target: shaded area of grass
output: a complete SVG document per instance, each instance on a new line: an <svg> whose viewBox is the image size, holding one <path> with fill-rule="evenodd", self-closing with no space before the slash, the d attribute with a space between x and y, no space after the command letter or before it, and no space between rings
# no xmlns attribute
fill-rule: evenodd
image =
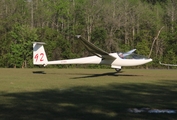
<svg viewBox="0 0 177 120"><path fill-rule="evenodd" d="M0 96L1 103L0 104L0 118L3 119L32 120L32 119L39 120L101 120L141 120L139 119L147 120L151 119L152 120L172 120L177 118L177 114L154 114L142 113L138 114L126 112L128 108L140 108L145 107L161 109L177 109L177 85L176 81L171 80L163 80L156 84L152 83L140 83L132 84L134 83L118 84L110 84L106 86L98 86L94 87L88 86L72 87L65 89L49 89L33 92L27 92L9 93L3 92Z"/></svg>

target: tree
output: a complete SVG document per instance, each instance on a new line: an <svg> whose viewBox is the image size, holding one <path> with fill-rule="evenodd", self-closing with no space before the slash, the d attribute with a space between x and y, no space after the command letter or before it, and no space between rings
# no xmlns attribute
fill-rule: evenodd
<svg viewBox="0 0 177 120"><path fill-rule="evenodd" d="M33 41L37 41L38 37L36 33L36 30L34 29L30 30L32 29L28 26L21 26L17 24L17 25L14 26L12 31L9 34L10 39L12 39L12 42L10 46L10 53L8 53L9 59L9 67L26 68L28 64L31 68L33 66L31 64L32 60L32 43Z"/></svg>

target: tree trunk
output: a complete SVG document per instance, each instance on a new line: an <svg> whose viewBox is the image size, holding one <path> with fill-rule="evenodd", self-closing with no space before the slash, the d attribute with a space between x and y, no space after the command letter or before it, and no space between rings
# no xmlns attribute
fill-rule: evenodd
<svg viewBox="0 0 177 120"><path fill-rule="evenodd" d="M150 52L148 56L149 59L152 53L153 47L155 43L155 42L158 38L159 35L161 31L164 27L165 26L161 27L161 29L159 30L157 35L154 39L152 43Z"/></svg>

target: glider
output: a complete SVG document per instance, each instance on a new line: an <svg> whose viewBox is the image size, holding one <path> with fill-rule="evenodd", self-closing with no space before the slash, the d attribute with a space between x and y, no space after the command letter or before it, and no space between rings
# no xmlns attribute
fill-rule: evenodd
<svg viewBox="0 0 177 120"><path fill-rule="evenodd" d="M94 56L85 57L79 58L62 60L48 61L45 50L43 45L46 43L42 42L34 42L33 45L33 64L36 65L42 65L44 66L58 64L97 64L110 65L112 69L113 68L118 72L120 71L122 66L133 66L142 65L148 63L152 61L152 59L147 58L143 56L139 55L133 53L136 49L131 50L125 53L109 53L97 47L93 44L91 43L79 36L77 36L78 40L79 38L80 40L90 52L94 54Z"/></svg>
<svg viewBox="0 0 177 120"><path fill-rule="evenodd" d="M173 64L166 64L159 62L159 64L167 66L177 66L177 65Z"/></svg>

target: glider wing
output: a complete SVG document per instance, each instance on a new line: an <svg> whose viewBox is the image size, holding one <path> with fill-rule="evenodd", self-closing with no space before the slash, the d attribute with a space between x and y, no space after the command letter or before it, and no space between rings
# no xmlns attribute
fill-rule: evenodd
<svg viewBox="0 0 177 120"><path fill-rule="evenodd" d="M177 65L173 64L166 64L159 62L161 65L170 66L177 66Z"/></svg>
<svg viewBox="0 0 177 120"><path fill-rule="evenodd" d="M113 60L117 58L111 55L107 52L97 47L93 44L89 42L83 38L79 36L78 39L79 37L84 45L85 45L86 49L95 55L104 59L112 59Z"/></svg>

